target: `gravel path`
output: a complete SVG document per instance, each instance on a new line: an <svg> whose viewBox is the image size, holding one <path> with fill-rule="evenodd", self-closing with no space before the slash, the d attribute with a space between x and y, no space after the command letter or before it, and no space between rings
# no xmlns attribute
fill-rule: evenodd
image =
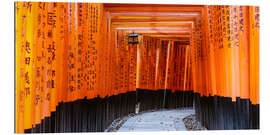
<svg viewBox="0 0 270 135"><path fill-rule="evenodd" d="M125 132L152 131L184 131L188 130L185 126L183 119L184 118L190 115L195 113L194 109L177 109L173 110L163 110L151 112L143 112L137 115L129 117L123 124L123 126L121 123L121 127L117 128L119 133L120 132Z"/></svg>

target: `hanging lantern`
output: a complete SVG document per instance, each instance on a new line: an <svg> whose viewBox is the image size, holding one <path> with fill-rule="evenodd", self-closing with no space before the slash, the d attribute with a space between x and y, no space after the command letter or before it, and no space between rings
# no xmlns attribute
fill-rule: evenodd
<svg viewBox="0 0 270 135"><path fill-rule="evenodd" d="M128 37L128 44L138 44L139 43L138 39L138 35L140 34L137 34L133 32L134 33L129 34Z"/></svg>

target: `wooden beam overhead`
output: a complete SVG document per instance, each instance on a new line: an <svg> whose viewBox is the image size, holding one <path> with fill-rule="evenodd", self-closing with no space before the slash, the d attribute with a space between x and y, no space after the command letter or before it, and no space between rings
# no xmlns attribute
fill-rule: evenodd
<svg viewBox="0 0 270 135"><path fill-rule="evenodd" d="M192 21L192 22L196 20L196 18L192 17L183 17L179 18L174 18L168 19L164 18L154 19L140 19L142 18L136 19L112 19L111 21L114 23L123 23L127 22L125 23L144 22L150 23L155 22L165 22L163 23L168 22L182 22L186 21L187 22Z"/></svg>
<svg viewBox="0 0 270 135"><path fill-rule="evenodd" d="M112 27L114 29L124 29L131 28L136 29L136 28L140 29L145 28L150 29L148 28L160 29L158 28L162 29L166 28L170 29L174 29L174 28L178 29L179 28L185 29L189 29L193 26L190 24L154 24L156 23L150 24L138 24L132 23L134 24L113 24Z"/></svg>
<svg viewBox="0 0 270 135"><path fill-rule="evenodd" d="M107 11L114 12L126 12L124 11L133 12L201 12L203 7L202 5L172 5L166 4L168 5L162 4L104 4L104 6Z"/></svg>
<svg viewBox="0 0 270 135"><path fill-rule="evenodd" d="M127 29L136 30L164 30L179 31L184 30L185 32L185 30L189 31L190 29L190 27L180 27L182 26L178 27L170 27L166 26L160 27L162 26L152 27L143 27L136 26L132 27L116 27L115 29L119 30L123 29L121 30L129 30Z"/></svg>
<svg viewBox="0 0 270 135"><path fill-rule="evenodd" d="M149 35L158 35L171 36L185 35L189 35L191 33L187 32L182 32L178 33L140 33L138 34Z"/></svg>
<svg viewBox="0 0 270 135"><path fill-rule="evenodd" d="M193 19L197 17L181 17L165 16L162 17L158 16L151 16L153 17L149 16L111 16L111 19L114 20L130 20L139 19L141 20L146 19L150 20L150 19L154 20L152 19L158 20L165 19L170 20L168 19L172 20L175 20L183 18L186 18Z"/></svg>
<svg viewBox="0 0 270 135"><path fill-rule="evenodd" d="M146 36L154 37L167 38L173 38L181 40L179 39L180 38L185 38L186 40L190 38L187 38L191 36L189 35L148 35ZM184 39L181 39L182 40Z"/></svg>
<svg viewBox="0 0 270 135"><path fill-rule="evenodd" d="M139 7L143 6L148 7L201 7L204 5L192 5L176 4L146 4L130 3L103 3L104 7L108 8L109 7Z"/></svg>
<svg viewBox="0 0 270 135"><path fill-rule="evenodd" d="M159 38L163 40L171 40L188 41L190 40L192 27L195 22L201 15L203 10L203 6L197 5L196 6L192 5L159 5L149 4L151 5L145 4L104 4L104 7L107 12L110 19L111 24L111 29L116 30L122 30L128 33L136 32L142 36L147 36L152 37Z"/></svg>
<svg viewBox="0 0 270 135"><path fill-rule="evenodd" d="M139 34L142 33L152 33L167 34L173 34L171 33L183 34L187 35L190 34L190 31L175 31L161 30L125 30L125 31L130 33L134 32Z"/></svg>
<svg viewBox="0 0 270 135"><path fill-rule="evenodd" d="M161 22L154 21L146 22L134 22L136 21L132 22L113 22L113 24L189 24L195 22L191 20L189 21L175 21Z"/></svg>
<svg viewBox="0 0 270 135"><path fill-rule="evenodd" d="M113 12L112 11L111 16L140 16L155 17L164 17L168 16L179 17L195 17L200 15L200 12L153 12L155 13L151 12Z"/></svg>

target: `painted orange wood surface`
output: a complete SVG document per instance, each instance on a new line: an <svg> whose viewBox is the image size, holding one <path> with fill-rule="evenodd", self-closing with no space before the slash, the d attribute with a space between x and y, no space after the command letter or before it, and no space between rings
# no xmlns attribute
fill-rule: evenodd
<svg viewBox="0 0 270 135"><path fill-rule="evenodd" d="M16 125L16 133L23 133L25 129L32 128L42 120L56 110L56 106L61 102L69 102L84 98L91 99L98 97L102 98L140 89L157 90L169 89L173 91L192 91L203 96L216 96L228 97L235 101L237 97L245 99L250 99L252 104L259 104L259 7L243 6L211 6L159 5L143 5L88 3L72 3L16 2L15 22L16 34ZM140 33L138 45L127 44L128 36L132 32Z"/></svg>

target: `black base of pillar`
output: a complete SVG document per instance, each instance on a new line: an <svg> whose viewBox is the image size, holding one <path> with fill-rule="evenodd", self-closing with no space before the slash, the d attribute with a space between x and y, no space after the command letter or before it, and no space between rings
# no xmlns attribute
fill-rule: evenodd
<svg viewBox="0 0 270 135"><path fill-rule="evenodd" d="M77 100L72 102L64 102L66 103L61 102L56 108L56 112L51 112L50 117L46 117L42 120L40 124L35 125L35 127L29 129L25 129L24 133L47 133L82 132L102 132L110 125L112 121L120 117L122 117L134 112L136 103L136 93L134 90L133 92L129 92L121 94L103 98L98 97L93 99L85 99L87 98Z"/></svg>
<svg viewBox="0 0 270 135"><path fill-rule="evenodd" d="M252 105L249 99L241 99L237 97L235 102L233 102L231 98L226 97L214 96L200 96L200 94L196 93L194 94L195 108L196 118L201 122L203 126L210 130L223 130L244 129L259 129L259 105Z"/></svg>

